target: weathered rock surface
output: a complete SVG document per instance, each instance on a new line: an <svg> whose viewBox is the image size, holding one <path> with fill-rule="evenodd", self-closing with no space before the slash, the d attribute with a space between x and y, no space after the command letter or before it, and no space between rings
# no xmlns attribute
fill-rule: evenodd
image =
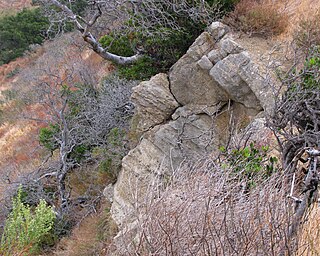
<svg viewBox="0 0 320 256"><path fill-rule="evenodd" d="M230 139L230 130L245 128L261 110L271 111L273 107L271 94L263 76L258 71L248 52L232 38L229 28L221 23L215 22L208 28L208 32L203 32L186 53L171 69L168 77L164 73L153 77L150 81L142 83L134 89L132 98L136 106L136 116L138 120L137 131L146 131L142 136L139 144L129 152L122 162L122 170L114 189L112 215L122 230L124 222L132 228L136 219L144 213L144 206L147 201L146 192L150 187L155 187L162 183L178 168L190 165L200 160L207 155L217 152L218 148Z"/></svg>
<svg viewBox="0 0 320 256"><path fill-rule="evenodd" d="M199 36L199 37L182 58L178 62L173 65L169 73L169 77L171 90L176 99L181 105L196 104L212 106L217 104L222 101L227 102L229 97L209 75L206 69L201 68L201 58L204 56L214 47L215 43L212 37L209 33L205 32ZM206 60L207 64L208 64L207 58Z"/></svg>
<svg viewBox="0 0 320 256"><path fill-rule="evenodd" d="M218 153L218 148L226 143L229 137L229 132L230 118L234 117L233 124L243 129L258 112L247 108L240 104L235 103L231 106L216 106L216 109L206 113L207 109L192 109L186 106L177 109L173 116L175 120L171 121L166 124L157 126L143 135L142 139L138 146L129 152L122 162L122 170L114 189L114 201L112 209L112 214L115 221L120 225L134 220L136 216L137 212L141 213L145 198L146 191L150 186L154 187L158 182L166 177L169 177L176 170L192 164L203 159L206 156L214 152ZM139 205L140 209L136 209L137 205Z"/></svg>
<svg viewBox="0 0 320 256"><path fill-rule="evenodd" d="M238 54L232 54L217 63L210 71L210 75L214 80L218 82L221 87L227 92L229 96L233 101L238 102L243 104L249 108L253 108L258 110L262 110L262 108L259 101L254 93L247 83L243 80L239 73L241 67L243 71L243 67L249 64L250 58L247 53L243 52Z"/></svg>
<svg viewBox="0 0 320 256"><path fill-rule="evenodd" d="M148 81L142 82L137 86L133 88L133 92L131 98L135 103L138 123L136 128L138 132L144 132L148 130L158 124L160 124L169 118L171 115L179 105L174 98L170 91L168 77L167 75L162 73L157 75L153 77Z"/></svg>

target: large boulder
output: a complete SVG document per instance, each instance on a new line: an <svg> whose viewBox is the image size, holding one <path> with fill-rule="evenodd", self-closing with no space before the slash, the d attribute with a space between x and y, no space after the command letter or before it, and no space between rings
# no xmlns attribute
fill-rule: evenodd
<svg viewBox="0 0 320 256"><path fill-rule="evenodd" d="M228 94L231 100L241 103L249 108L253 108L258 110L262 110L260 102L252 90L239 74L239 70L245 66L250 62L250 57L246 52L242 52L238 54L232 54L217 62L210 71L210 75Z"/></svg>
<svg viewBox="0 0 320 256"><path fill-rule="evenodd" d="M144 134L138 146L131 150L122 162L122 170L114 189L114 195L112 209L112 215L115 221L120 225L133 222L137 218L139 214L143 214L143 206L146 200L145 196L148 189L162 183L171 176L176 169L191 165L203 159L209 154L218 153L220 145L225 145L229 138L230 124L240 129L245 127L253 118L258 112L237 103L232 105L217 106L215 110L210 113L199 108L194 111L190 108L186 106L177 109L173 116L174 120L162 125L158 125Z"/></svg>

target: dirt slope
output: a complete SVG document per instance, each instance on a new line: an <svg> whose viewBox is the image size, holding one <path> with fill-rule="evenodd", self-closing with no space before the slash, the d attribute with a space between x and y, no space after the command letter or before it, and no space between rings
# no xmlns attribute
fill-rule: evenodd
<svg viewBox="0 0 320 256"><path fill-rule="evenodd" d="M32 2L31 0L0 0L0 11L16 10L20 10L27 7L30 7Z"/></svg>

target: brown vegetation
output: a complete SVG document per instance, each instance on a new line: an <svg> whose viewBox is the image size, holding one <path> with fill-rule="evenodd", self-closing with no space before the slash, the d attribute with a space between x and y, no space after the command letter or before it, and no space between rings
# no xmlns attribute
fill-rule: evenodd
<svg viewBox="0 0 320 256"><path fill-rule="evenodd" d="M251 36L258 36L267 37L279 35L285 31L288 24L288 17L286 13L280 10L278 5L273 2L262 1L258 0L241 0L235 7L234 11L225 18L225 22L229 25L236 29L248 34Z"/></svg>
<svg viewBox="0 0 320 256"><path fill-rule="evenodd" d="M318 9L314 16L309 17L305 17L299 22L297 27L295 28L293 38L294 36L294 41L297 45L299 49L306 53L308 56L309 50L313 48L312 47L316 45L320 45L320 9Z"/></svg>
<svg viewBox="0 0 320 256"><path fill-rule="evenodd" d="M294 243L287 237L287 232L293 212L286 199L287 189L286 178L279 172L266 181L256 179L256 186L249 192L244 189L244 181L231 170L216 169L209 160L205 165L212 168L179 171L172 179L167 187L161 193L155 186L151 186L147 194L144 207L138 208L137 216L140 216L136 236L125 232L117 241L119 250L115 255L281 255L285 253L290 256L294 251Z"/></svg>

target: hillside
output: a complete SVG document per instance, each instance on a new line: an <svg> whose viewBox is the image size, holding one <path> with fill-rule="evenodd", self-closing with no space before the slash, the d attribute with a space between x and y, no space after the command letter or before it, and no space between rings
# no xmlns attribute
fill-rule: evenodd
<svg viewBox="0 0 320 256"><path fill-rule="evenodd" d="M278 78L284 76L300 81L290 69L294 64L298 69L305 68L317 77L319 72L316 52L308 67L303 65L311 45L320 45L319 15L320 2L313 0L262 1L242 0L233 13L216 22L197 35L185 54L179 55L165 39L145 40L147 52L153 59L122 67L105 59L86 36L82 30L65 33L34 47L23 56L0 67L0 213L0 232L11 208L11 199L20 183L24 184L24 201L34 207L42 196L54 208L59 219L54 235L47 237L41 250L33 255L238 255L318 255L320 248L316 245L318 230L318 208L301 208L302 216L298 216L293 206L298 209L302 202L315 202L313 195L308 199L302 180L308 167L299 158L314 159L312 155L307 156L320 136L317 131L318 103L311 102L307 113L308 119L301 122L315 123L311 135L307 131L312 125L299 126L300 109L288 101L283 103L279 95L292 85ZM113 50L129 55L142 48L139 35L131 31L127 38L105 37L104 41L111 43L104 51ZM0 10L10 13L31 6L31 1L0 1ZM294 141L298 132L303 131L304 143L289 147L286 139ZM108 31L104 20L91 30L94 35ZM74 131L82 134L79 138L75 135L68 140L75 143L68 149L63 147L69 143L63 136ZM176 58L173 67L159 68L160 64L168 65L163 56ZM121 80L118 74L131 78L138 74L144 81ZM66 164L65 181L61 181L58 174ZM310 81L302 73L301 77L317 88L318 80ZM282 103L289 112L298 113L292 117L279 107ZM63 205L64 196L69 204L65 213ZM173 36L172 41L182 45L181 41ZM126 97L134 84L130 100ZM274 19L278 27L267 22ZM293 93L293 97L298 103L300 98ZM100 138L106 128L109 133ZM132 127L126 130L129 119ZM297 90L299 84L287 93ZM121 126L110 128L114 123ZM284 122L282 115L288 114ZM125 87L124 92L117 84ZM67 107L63 110L64 99Z"/></svg>

